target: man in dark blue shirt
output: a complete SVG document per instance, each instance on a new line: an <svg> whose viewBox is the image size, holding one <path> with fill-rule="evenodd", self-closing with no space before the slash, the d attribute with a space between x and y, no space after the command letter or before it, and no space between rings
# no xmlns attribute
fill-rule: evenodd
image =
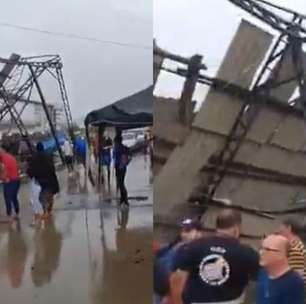
<svg viewBox="0 0 306 304"><path fill-rule="evenodd" d="M241 216L239 212L231 210L223 210L218 214L216 223L217 231L216 235L208 236L181 247L177 252L173 262L173 271L181 270L177 273L185 273L186 277L186 282L182 297L184 304L201 303L225 303L229 301L234 301L231 303L242 303L244 291L248 283L250 278L256 278L257 272L259 268L258 254L251 248L241 244L238 239L240 234ZM183 303L174 294L174 304Z"/></svg>
<svg viewBox="0 0 306 304"><path fill-rule="evenodd" d="M289 242L283 236L277 235L271 235L264 239L260 252L260 265L264 268L258 275L256 295L256 304L305 304L305 296L304 283L302 277L296 272L290 269L287 256L289 249Z"/></svg>
<svg viewBox="0 0 306 304"><path fill-rule="evenodd" d="M127 168L128 165L131 159L130 152L128 148L122 143L122 136L117 134L114 140L114 162L116 175L117 187L119 188L120 192L120 205L124 204L128 206L129 206L128 199L128 195L127 190L125 186L125 179Z"/></svg>

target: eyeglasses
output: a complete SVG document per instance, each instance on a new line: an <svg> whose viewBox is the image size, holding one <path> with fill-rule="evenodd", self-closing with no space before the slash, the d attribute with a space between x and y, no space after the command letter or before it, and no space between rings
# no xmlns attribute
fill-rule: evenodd
<svg viewBox="0 0 306 304"><path fill-rule="evenodd" d="M277 252L281 252L281 250L273 248L263 246L260 248L260 251Z"/></svg>

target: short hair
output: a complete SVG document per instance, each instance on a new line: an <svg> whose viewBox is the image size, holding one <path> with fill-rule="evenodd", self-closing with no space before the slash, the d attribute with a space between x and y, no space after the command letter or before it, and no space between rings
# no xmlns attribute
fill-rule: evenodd
<svg viewBox="0 0 306 304"><path fill-rule="evenodd" d="M8 152L10 148L9 144L7 143L2 143L1 146L2 149Z"/></svg>
<svg viewBox="0 0 306 304"><path fill-rule="evenodd" d="M121 143L122 141L122 136L120 135L116 135L114 139L115 142L117 143Z"/></svg>
<svg viewBox="0 0 306 304"><path fill-rule="evenodd" d="M44 147L42 143L40 142L38 142L36 146L36 150L40 152L43 152L44 151Z"/></svg>
<svg viewBox="0 0 306 304"><path fill-rule="evenodd" d="M294 234L298 234L302 230L302 226L301 224L296 217L291 216L286 218L282 221L283 225L288 226L292 229L291 230Z"/></svg>
<svg viewBox="0 0 306 304"><path fill-rule="evenodd" d="M242 219L241 214L239 211L230 209L224 209L219 212L218 212L216 220L216 228L219 229L227 229L231 228L235 226L240 226L242 222Z"/></svg>

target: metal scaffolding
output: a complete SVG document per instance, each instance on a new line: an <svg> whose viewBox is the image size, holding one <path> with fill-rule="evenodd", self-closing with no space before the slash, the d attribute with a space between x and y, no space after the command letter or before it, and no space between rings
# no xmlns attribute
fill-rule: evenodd
<svg viewBox="0 0 306 304"><path fill-rule="evenodd" d="M244 99L244 102L228 136L223 148L217 157L214 164L215 169L209 177L207 187L207 199L211 200L227 172L230 165L233 161L240 147L257 115L262 104L254 102L254 96L262 96L265 102L270 95L272 90L285 84L292 82L297 82L300 96L298 100L301 103L296 105L302 108L305 120L306 120L306 98L305 75L303 65L303 55L302 46L306 39L306 29L301 25L306 17L296 12L270 4L266 1L250 0L228 0L279 31L279 36L276 41L258 75L250 89L253 94ZM282 66L286 56L291 56L295 71L294 76L279 82L278 77ZM286 13L291 20L287 20L274 12L271 8L272 7Z"/></svg>
<svg viewBox="0 0 306 304"><path fill-rule="evenodd" d="M66 88L62 71L63 64L60 55L47 55L28 57L23 58L13 53L9 59L0 58L0 63L6 64L5 65L0 76L0 122L9 114L16 125L20 133L31 151L34 150L24 123L22 121L21 116L27 106L31 104L41 104L47 117L51 133L56 143L62 162L65 164L64 156L56 136L56 132L53 119L53 113L50 113L50 105L47 105L41 88L39 84L39 80L41 76L47 73L54 77L58 84L65 113L67 126L71 140L74 140L72 116ZM41 102L35 102L30 99L36 89ZM23 106L19 109L15 106L22 101Z"/></svg>

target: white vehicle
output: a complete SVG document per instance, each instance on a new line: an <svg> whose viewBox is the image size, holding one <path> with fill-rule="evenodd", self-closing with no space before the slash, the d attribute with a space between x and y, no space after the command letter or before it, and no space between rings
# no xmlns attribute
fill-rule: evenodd
<svg viewBox="0 0 306 304"><path fill-rule="evenodd" d="M126 146L130 148L131 147L135 145L136 143L136 136L135 134L130 132L127 132L122 134L122 143Z"/></svg>

